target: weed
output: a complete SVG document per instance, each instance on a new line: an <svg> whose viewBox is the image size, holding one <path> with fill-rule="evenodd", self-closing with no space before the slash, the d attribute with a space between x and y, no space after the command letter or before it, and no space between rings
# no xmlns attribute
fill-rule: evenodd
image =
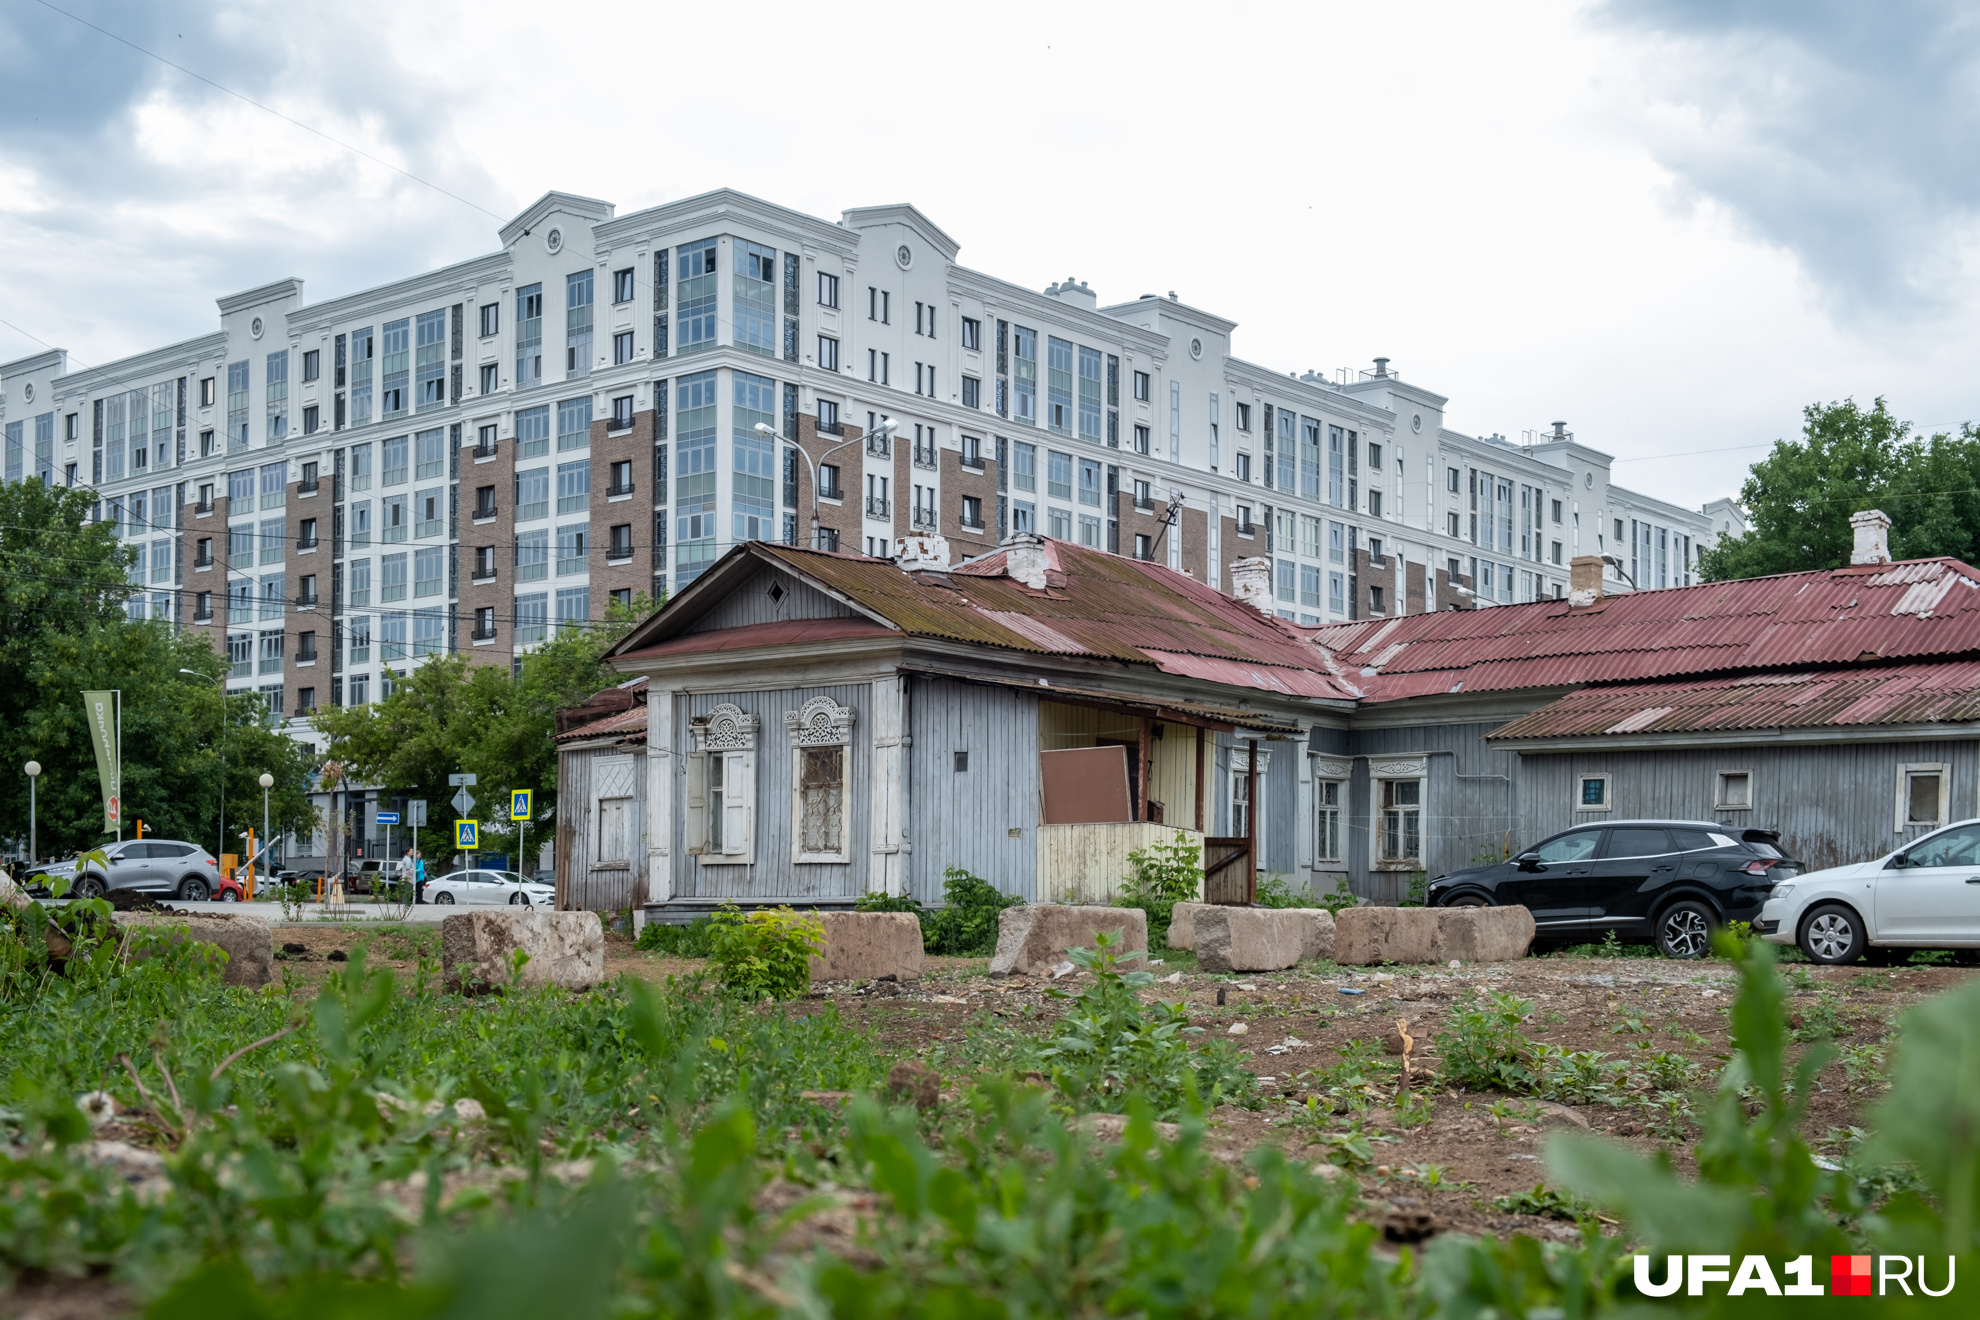
<svg viewBox="0 0 1980 1320"><path fill-rule="evenodd" d="M722 984L751 998L788 998L803 994L809 988L809 959L824 949L824 924L815 916L799 914L787 906L744 913L731 905L714 913L709 931L710 958Z"/></svg>
<svg viewBox="0 0 1980 1320"><path fill-rule="evenodd" d="M1608 1030L1610 1035L1630 1034L1648 1037L1653 1033L1653 1028L1648 1025L1636 1011L1623 1010L1621 1016L1622 1020Z"/></svg>
<svg viewBox="0 0 1980 1320"><path fill-rule="evenodd" d="M1791 1036L1796 1042L1829 1041L1841 1032L1842 1025L1838 1010L1838 1001L1834 995L1824 993L1816 1001L1797 1015L1798 1020L1793 1025Z"/></svg>
<svg viewBox="0 0 1980 1320"><path fill-rule="evenodd" d="M686 924L666 924L649 921L641 929L635 947L642 951L684 958L705 958L711 956L713 949L711 939L713 924L712 917L701 916Z"/></svg>
<svg viewBox="0 0 1980 1320"><path fill-rule="evenodd" d="M1605 932L1598 951L1598 956L1606 958L1619 958L1623 956L1622 947L1618 934L1613 928Z"/></svg>
<svg viewBox="0 0 1980 1320"><path fill-rule="evenodd" d="M1581 1105L1612 1102L1625 1075L1625 1065L1598 1051L1570 1051L1558 1045L1536 1044L1532 1050L1531 1065L1539 1074L1530 1084L1535 1095L1564 1104Z"/></svg>
<svg viewBox="0 0 1980 1320"><path fill-rule="evenodd" d="M1338 878L1335 888L1318 896L1318 904L1336 917L1342 911L1359 905L1360 900L1352 891L1347 876L1343 875Z"/></svg>
<svg viewBox="0 0 1980 1320"><path fill-rule="evenodd" d="M1697 1063L1683 1054L1675 1051L1649 1052L1646 1048L1634 1061L1638 1074L1654 1091L1684 1091L1696 1084L1701 1070Z"/></svg>
<svg viewBox="0 0 1980 1320"><path fill-rule="evenodd" d="M1160 940L1165 943L1174 904L1195 899L1200 895L1203 876L1200 845L1190 843L1188 835L1178 830L1171 841L1133 850L1127 855L1132 873L1122 882L1119 906L1141 909L1147 916L1150 947Z"/></svg>
<svg viewBox="0 0 1980 1320"><path fill-rule="evenodd" d="M1266 872L1259 875L1254 906L1266 908L1283 909L1308 906L1305 895L1295 893L1284 875L1274 872Z"/></svg>
<svg viewBox="0 0 1980 1320"><path fill-rule="evenodd" d="M961 957L984 956L995 950L999 929L999 914L1006 908L1020 904L1021 898L1003 893L987 881L963 869L951 866L945 870L943 908L920 911L924 949L929 954Z"/></svg>
<svg viewBox="0 0 1980 1320"><path fill-rule="evenodd" d="M1399 907L1423 907L1427 905L1427 893L1429 878L1426 870L1417 870L1410 873L1405 896L1397 902Z"/></svg>
<svg viewBox="0 0 1980 1320"><path fill-rule="evenodd" d="M1502 992L1490 991L1481 996L1469 991L1454 1002L1436 1042L1442 1065L1441 1076L1446 1085L1468 1089L1525 1092L1535 1077L1530 1065L1532 1048L1522 1029L1533 1008L1531 1003Z"/></svg>
<svg viewBox="0 0 1980 1320"><path fill-rule="evenodd" d="M1490 1203L1497 1209L1509 1213L1556 1219L1577 1223L1593 1222L1595 1218L1595 1207L1580 1197L1537 1184L1531 1192L1522 1192L1496 1198Z"/></svg>
<svg viewBox="0 0 1980 1320"><path fill-rule="evenodd" d="M1429 1123L1435 1116L1435 1104L1432 1098L1412 1092L1399 1097L1394 1106L1394 1112L1397 1124L1404 1128L1417 1128Z"/></svg>
<svg viewBox="0 0 1980 1320"><path fill-rule="evenodd" d="M1880 1087L1884 1084L1885 1053L1881 1046L1873 1043L1843 1047L1838 1057L1844 1070L1847 1087L1852 1090L1865 1090Z"/></svg>

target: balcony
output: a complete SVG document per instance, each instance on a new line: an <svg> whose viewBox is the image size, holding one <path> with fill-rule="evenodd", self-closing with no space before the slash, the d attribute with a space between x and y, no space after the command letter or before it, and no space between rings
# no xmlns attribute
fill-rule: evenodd
<svg viewBox="0 0 1980 1320"><path fill-rule="evenodd" d="M495 518L498 511L497 506L492 502L484 504L477 504L472 511L472 518L476 521Z"/></svg>
<svg viewBox="0 0 1980 1320"><path fill-rule="evenodd" d="M628 497L634 493L634 485L628 480L625 484L614 483L607 488L606 494L608 498Z"/></svg>
<svg viewBox="0 0 1980 1320"><path fill-rule="evenodd" d="M194 514L197 516L209 515L213 513L215 506L211 500L201 503L196 503L194 507Z"/></svg>
<svg viewBox="0 0 1980 1320"><path fill-rule="evenodd" d="M497 577L497 569L490 567L485 569L477 568L470 574L470 581L474 584L485 584L494 582Z"/></svg>
<svg viewBox="0 0 1980 1320"><path fill-rule="evenodd" d="M496 445L478 443L471 450L471 457L475 460L492 459L497 456L498 449Z"/></svg>
<svg viewBox="0 0 1980 1320"><path fill-rule="evenodd" d="M192 617L194 623L210 623L214 616L210 605L203 608L197 608Z"/></svg>
<svg viewBox="0 0 1980 1320"><path fill-rule="evenodd" d="M986 467L984 457L979 453L973 455L965 453L960 461L960 466L965 470L980 473L984 472Z"/></svg>
<svg viewBox="0 0 1980 1320"><path fill-rule="evenodd" d="M608 546L606 552L606 561L611 564L617 564L630 561L634 556L634 549L630 542L622 544L613 544Z"/></svg>
<svg viewBox="0 0 1980 1320"><path fill-rule="evenodd" d="M606 429L608 434L616 433L632 429L633 421L630 416L623 417L615 416L607 419Z"/></svg>
<svg viewBox="0 0 1980 1320"><path fill-rule="evenodd" d="M933 445L915 447L912 457L912 464L917 467L932 470L936 468L937 462L936 450Z"/></svg>
<svg viewBox="0 0 1980 1320"><path fill-rule="evenodd" d="M816 434L843 437L845 432L843 423L835 421L828 422L819 420L816 424Z"/></svg>
<svg viewBox="0 0 1980 1320"><path fill-rule="evenodd" d="M201 569L211 568L215 561L210 553L197 555L193 561L192 568Z"/></svg>
<svg viewBox="0 0 1980 1320"><path fill-rule="evenodd" d="M985 530L985 525L979 518L973 521L966 515L959 520L959 526L966 531L980 533Z"/></svg>
<svg viewBox="0 0 1980 1320"><path fill-rule="evenodd" d="M825 500L840 501L844 499L843 487L836 481L820 485L819 498Z"/></svg>
<svg viewBox="0 0 1980 1320"><path fill-rule="evenodd" d="M497 631L491 626L484 627L477 625L470 635L472 641L478 642L494 640Z"/></svg>
<svg viewBox="0 0 1980 1320"><path fill-rule="evenodd" d="M891 457L891 439L886 436L868 436L866 440L865 448L867 453L879 457Z"/></svg>
<svg viewBox="0 0 1980 1320"><path fill-rule="evenodd" d="M320 598L316 593L312 592L307 594L300 594L294 598L293 605L299 609L314 609L320 604Z"/></svg>
<svg viewBox="0 0 1980 1320"><path fill-rule="evenodd" d="M320 480L316 478L309 478L299 482L297 486L297 495L306 496L315 495L320 489Z"/></svg>
<svg viewBox="0 0 1980 1320"><path fill-rule="evenodd" d="M299 552L306 551L313 551L318 548L319 540L314 534L297 538L296 548Z"/></svg>
<svg viewBox="0 0 1980 1320"><path fill-rule="evenodd" d="M912 514L911 523L914 528L932 531L937 527L937 516L935 511L931 509L916 508Z"/></svg>
<svg viewBox="0 0 1980 1320"><path fill-rule="evenodd" d="M865 512L867 517L879 519L887 519L891 517L891 509L890 502L886 497L868 496L865 502Z"/></svg>
<svg viewBox="0 0 1980 1320"><path fill-rule="evenodd" d="M298 664L314 663L318 658L318 653L314 646L299 647L294 658Z"/></svg>

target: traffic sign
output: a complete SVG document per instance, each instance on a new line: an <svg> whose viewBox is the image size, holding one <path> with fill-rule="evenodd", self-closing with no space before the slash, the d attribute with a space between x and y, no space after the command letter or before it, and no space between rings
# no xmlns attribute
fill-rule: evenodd
<svg viewBox="0 0 1980 1320"><path fill-rule="evenodd" d="M464 816L473 809L476 800L465 788L461 788L454 796L451 801L459 813Z"/></svg>
<svg viewBox="0 0 1980 1320"><path fill-rule="evenodd" d="M427 801L422 799L416 799L408 801L409 824L416 827L424 826L428 823L427 806Z"/></svg>
<svg viewBox="0 0 1980 1320"><path fill-rule="evenodd" d="M476 775L469 773L460 773L458 774L450 774L448 778L449 786L459 787L476 785L478 781Z"/></svg>
<svg viewBox="0 0 1980 1320"><path fill-rule="evenodd" d="M376 811L375 816L376 823L383 825L396 825L401 823L400 813L396 811Z"/></svg>
<svg viewBox="0 0 1980 1320"><path fill-rule="evenodd" d="M478 822L474 820L457 820L455 824L456 834L456 848L462 851L473 851L478 849Z"/></svg>
<svg viewBox="0 0 1980 1320"><path fill-rule="evenodd" d="M519 789L512 790L509 816L512 821L527 821L531 819L532 811L532 790Z"/></svg>

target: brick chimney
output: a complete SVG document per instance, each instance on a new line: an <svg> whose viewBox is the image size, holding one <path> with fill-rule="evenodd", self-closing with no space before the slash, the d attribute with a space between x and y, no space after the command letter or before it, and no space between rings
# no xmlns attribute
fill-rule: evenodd
<svg viewBox="0 0 1980 1320"><path fill-rule="evenodd" d="M947 539L939 535L918 535L896 539L894 543L895 561L902 570L909 573L938 573L946 575L951 564L951 552Z"/></svg>
<svg viewBox="0 0 1980 1320"><path fill-rule="evenodd" d="M1001 547L1006 552L1005 567L1006 576L1034 590L1044 590L1047 585L1044 550L1039 538L1029 533L1016 533L1005 539Z"/></svg>
<svg viewBox="0 0 1980 1320"><path fill-rule="evenodd" d="M1268 616L1274 615L1272 588L1272 563L1266 557L1248 557L1235 560L1229 566L1234 598Z"/></svg>
<svg viewBox="0 0 1980 1320"><path fill-rule="evenodd" d="M1891 520L1884 512L1875 509L1857 512L1851 516L1850 522L1854 537L1851 564L1884 564L1892 562L1888 544L1888 534Z"/></svg>
<svg viewBox="0 0 1980 1320"><path fill-rule="evenodd" d="M1600 556L1592 555L1574 556L1570 561L1570 591L1568 599L1572 607L1581 607L1590 605L1603 598L1604 561Z"/></svg>

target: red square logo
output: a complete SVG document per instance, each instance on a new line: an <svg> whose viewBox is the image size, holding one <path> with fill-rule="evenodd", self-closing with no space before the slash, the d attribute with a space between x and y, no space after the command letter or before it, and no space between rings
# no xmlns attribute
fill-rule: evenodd
<svg viewBox="0 0 1980 1320"><path fill-rule="evenodd" d="M1831 1256L1831 1296L1872 1296L1873 1257L1866 1255L1851 1256Z"/></svg>

